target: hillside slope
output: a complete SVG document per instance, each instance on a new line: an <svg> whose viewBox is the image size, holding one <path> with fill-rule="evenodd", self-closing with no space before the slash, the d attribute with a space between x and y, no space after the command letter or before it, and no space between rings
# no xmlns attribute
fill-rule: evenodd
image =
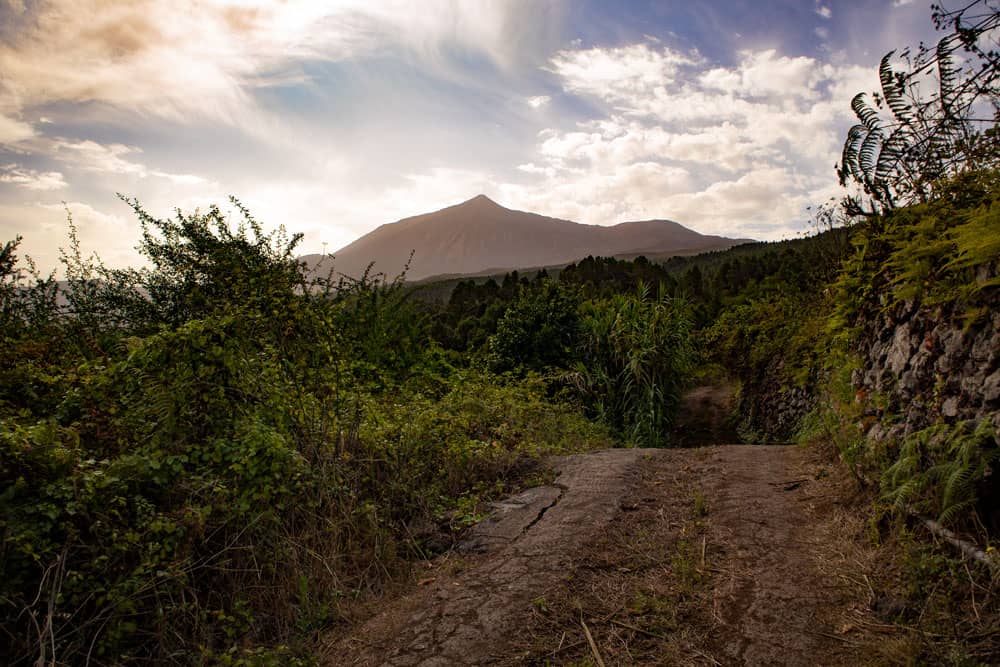
<svg viewBox="0 0 1000 667"><path fill-rule="evenodd" d="M612 226L588 225L505 208L481 194L461 204L383 225L334 253L334 268L340 274L359 276L372 261L376 270L391 275L399 273L413 254L407 278L415 280L441 274L469 274L491 269L510 269L556 265L569 262L591 255L603 256L678 253L726 248L743 242L718 236L706 236L668 220L628 222ZM321 258L318 254L302 258L312 266Z"/></svg>

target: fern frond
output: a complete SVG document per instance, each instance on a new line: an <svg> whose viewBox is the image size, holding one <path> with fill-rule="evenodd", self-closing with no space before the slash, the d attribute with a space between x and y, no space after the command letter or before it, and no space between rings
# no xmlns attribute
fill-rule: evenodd
<svg viewBox="0 0 1000 667"><path fill-rule="evenodd" d="M885 181L896 171L910 140L911 135L906 128L899 128L888 136L882 143L875 169L875 180Z"/></svg>
<svg viewBox="0 0 1000 667"><path fill-rule="evenodd" d="M869 132L862 143L858 155L858 161L860 169L868 180L872 180L875 172L883 138L883 133L880 129L876 129Z"/></svg>
<svg viewBox="0 0 1000 667"><path fill-rule="evenodd" d="M851 107L858 118L868 131L874 131L880 129L880 121L877 110L867 103L865 93L859 93L851 100Z"/></svg>
<svg viewBox="0 0 1000 667"><path fill-rule="evenodd" d="M960 44L955 35L948 35L939 41L936 48L936 57L939 83L940 103L945 113L946 117L951 118L955 116L954 109L956 101L957 82L959 77L959 70L954 64L952 55Z"/></svg>
<svg viewBox="0 0 1000 667"><path fill-rule="evenodd" d="M849 173L851 177L857 180L862 180L864 176L859 163L859 152L862 144L869 131L864 125L856 124L850 130L847 138L844 144L841 163L845 173Z"/></svg>
<svg viewBox="0 0 1000 667"><path fill-rule="evenodd" d="M891 65L891 58L896 51L891 51L882 58L879 68L879 76L883 97L897 120L903 125L908 125L913 122L913 112L911 104L907 101L904 95L905 90L903 82L896 75Z"/></svg>

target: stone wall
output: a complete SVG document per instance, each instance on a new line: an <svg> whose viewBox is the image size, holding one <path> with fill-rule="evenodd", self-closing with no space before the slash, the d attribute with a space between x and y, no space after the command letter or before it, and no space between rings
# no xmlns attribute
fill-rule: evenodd
<svg viewBox="0 0 1000 667"><path fill-rule="evenodd" d="M777 444L791 441L799 429L802 420L817 404L815 392L811 387L802 387L791 384L783 367L783 359L778 358L772 361L760 376L744 382L740 392L737 408L739 419L737 430L743 441L758 444Z"/></svg>
<svg viewBox="0 0 1000 667"><path fill-rule="evenodd" d="M903 303L878 316L869 327L858 349L864 365L853 374L853 384L868 406L867 437L877 440L900 438L939 422L954 423L959 421L989 419L1000 429L1000 299L994 298L989 307L967 327L955 306L921 307L913 302Z"/></svg>

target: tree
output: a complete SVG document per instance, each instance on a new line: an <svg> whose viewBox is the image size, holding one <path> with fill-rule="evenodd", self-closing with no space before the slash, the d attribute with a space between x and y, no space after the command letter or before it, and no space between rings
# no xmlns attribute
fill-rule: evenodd
<svg viewBox="0 0 1000 667"><path fill-rule="evenodd" d="M521 285L519 296L508 308L497 324L496 331L489 339L489 363L495 370L502 371L528 368L538 370L555 367L566 367L574 357L579 325L578 309L580 300L577 290L552 281L547 281L532 287Z"/></svg>

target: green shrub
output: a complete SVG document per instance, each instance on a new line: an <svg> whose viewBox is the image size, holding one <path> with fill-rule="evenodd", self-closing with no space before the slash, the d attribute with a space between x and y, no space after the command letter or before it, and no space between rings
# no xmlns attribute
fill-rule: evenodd
<svg viewBox="0 0 1000 667"><path fill-rule="evenodd" d="M295 241L264 235L247 214L244 227L231 230L216 209L164 224L137 209L146 229L143 247L154 262L149 269L113 272L71 250L66 311L50 279L25 280L16 268L14 242L0 247L0 293L5 321L0 358L0 661L147 663L291 664L308 657L308 635L338 618L343 600L380 590L388 578L407 570L407 558L423 553L411 527L475 515L477 501L509 489L545 454L611 445L607 431L588 422L570 406L549 403L543 382L532 374L514 383L483 372L458 371L447 363L399 280L315 281L290 257Z"/></svg>
<svg viewBox="0 0 1000 667"><path fill-rule="evenodd" d="M543 370L547 368L566 367L576 355L575 345L578 339L579 308L580 298L576 289L546 279L538 286L520 288L518 296L508 308L497 324L496 332L488 339L488 361L491 368L499 372L524 369Z"/></svg>

